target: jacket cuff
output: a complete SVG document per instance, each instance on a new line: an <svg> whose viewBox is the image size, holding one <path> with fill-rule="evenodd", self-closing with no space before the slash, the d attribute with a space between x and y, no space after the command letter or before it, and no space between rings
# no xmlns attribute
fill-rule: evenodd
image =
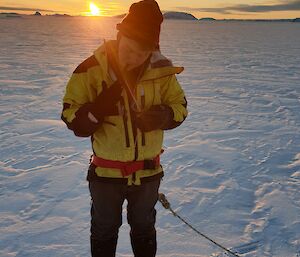
<svg viewBox="0 0 300 257"><path fill-rule="evenodd" d="M184 119L182 121L178 122L174 120L174 113L173 109L169 106L167 106L165 105L166 108L168 108L169 114L167 119L165 123L163 124L162 129L164 130L168 130L173 129L181 125L185 119L187 117L184 117Z"/></svg>
<svg viewBox="0 0 300 257"><path fill-rule="evenodd" d="M81 137L90 137L98 128L102 123L103 119L97 119L98 121L97 123L93 122L89 117L88 113L89 113L91 108L90 104L86 104L79 108L75 114L75 118L71 121L73 122L68 122L66 118L62 115L61 117L64 122L65 122L69 129L73 131L76 136ZM70 108L70 104L64 104L64 110L68 108Z"/></svg>

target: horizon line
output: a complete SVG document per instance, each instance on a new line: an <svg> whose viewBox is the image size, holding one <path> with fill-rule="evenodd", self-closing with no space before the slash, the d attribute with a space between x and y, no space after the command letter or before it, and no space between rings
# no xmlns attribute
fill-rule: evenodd
<svg viewBox="0 0 300 257"><path fill-rule="evenodd" d="M216 21L231 20L240 20L251 21L251 20L255 21L264 20L268 21L281 20L291 20L300 19L300 15L299 17L289 18L219 18L207 17L209 16L203 17L197 18L197 17L193 15L196 19L196 20L207 19L211 19ZM109 18L117 18L120 16L126 15L126 13L119 14L115 15L99 15L95 16L91 15L79 15L81 14L76 15L72 15L70 14L57 12L52 10L51 12L52 12L55 14L41 14L41 16L59 16L80 17L90 17ZM12 12L0 12L0 14L16 14L22 16L33 16L36 14L31 14ZM33 12L42 12L39 10L33 10ZM172 12L174 11L166 11L162 13ZM0 8L0 10L4 10L1 7ZM185 20L183 19L177 19L180 20ZM47 10L47 12L50 12L50 11ZM173 19L174 18L170 18L168 19Z"/></svg>

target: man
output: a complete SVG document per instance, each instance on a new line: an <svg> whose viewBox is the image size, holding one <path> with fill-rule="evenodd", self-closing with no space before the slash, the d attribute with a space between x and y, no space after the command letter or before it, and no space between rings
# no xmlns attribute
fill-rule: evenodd
<svg viewBox="0 0 300 257"><path fill-rule="evenodd" d="M91 252L93 257L111 257L115 256L119 228L122 223L122 206L125 198L128 202L127 211L127 219L131 228L130 235L133 252L135 257L154 257L157 249L155 223L156 212L154 207L158 199L158 191L163 172L159 159L162 150L163 131L177 127L183 122L187 115L186 102L183 91L176 79L175 74L182 72L183 67L174 67L171 62L162 55L159 50L159 39L160 29L163 17L158 5L154 0L144 0L131 5L128 15L117 26L118 31L117 40L106 42L95 51L93 55L79 65L73 73L68 83L63 101L64 105L62 119L77 136L84 137L91 137L93 152L87 178L92 199L91 214Z"/></svg>

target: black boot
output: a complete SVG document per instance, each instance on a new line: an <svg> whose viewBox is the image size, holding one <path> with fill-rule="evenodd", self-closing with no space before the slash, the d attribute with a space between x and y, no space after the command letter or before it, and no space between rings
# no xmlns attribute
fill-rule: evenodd
<svg viewBox="0 0 300 257"><path fill-rule="evenodd" d="M92 257L115 257L117 242L117 238L114 238L110 240L102 241L101 241L94 239L91 237L90 241L91 247L91 253Z"/></svg>
<svg viewBox="0 0 300 257"><path fill-rule="evenodd" d="M134 255L134 257L155 257L157 249L157 246L156 235L153 235L153 236L145 238L136 238L132 236L131 237L131 243Z"/></svg>

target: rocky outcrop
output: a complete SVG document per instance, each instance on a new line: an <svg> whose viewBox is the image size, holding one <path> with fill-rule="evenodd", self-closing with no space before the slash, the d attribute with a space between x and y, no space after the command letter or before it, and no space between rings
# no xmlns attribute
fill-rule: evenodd
<svg viewBox="0 0 300 257"><path fill-rule="evenodd" d="M171 19L188 20L199 20L196 17L189 13L181 12L166 12L163 14L165 19Z"/></svg>
<svg viewBox="0 0 300 257"><path fill-rule="evenodd" d="M200 18L199 21L216 21L216 19L210 17L206 17L204 18Z"/></svg>

